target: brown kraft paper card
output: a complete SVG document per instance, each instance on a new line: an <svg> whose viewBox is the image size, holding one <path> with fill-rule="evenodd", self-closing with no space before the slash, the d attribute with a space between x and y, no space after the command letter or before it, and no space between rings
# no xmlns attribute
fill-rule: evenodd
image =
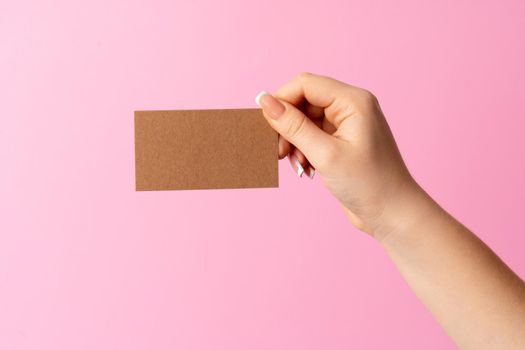
<svg viewBox="0 0 525 350"><path fill-rule="evenodd" d="M278 138L276 132L267 124L260 109L213 109L205 110L139 111L135 111L135 147L136 191L170 190L278 187Z"/></svg>

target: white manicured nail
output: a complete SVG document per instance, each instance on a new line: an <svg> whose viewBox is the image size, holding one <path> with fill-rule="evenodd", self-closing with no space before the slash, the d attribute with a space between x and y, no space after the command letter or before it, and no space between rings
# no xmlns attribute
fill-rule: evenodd
<svg viewBox="0 0 525 350"><path fill-rule="evenodd" d="M297 167L297 175L300 177L302 177L303 172L304 174L304 169L299 161L296 159L295 163Z"/></svg>
<svg viewBox="0 0 525 350"><path fill-rule="evenodd" d="M309 177L311 179L313 179L315 174L315 169L311 167L310 166L310 170Z"/></svg>
<svg viewBox="0 0 525 350"><path fill-rule="evenodd" d="M268 92L263 90L264 91L259 92L255 98L255 101L258 106L261 107L260 102L261 97L267 94L268 94Z"/></svg>

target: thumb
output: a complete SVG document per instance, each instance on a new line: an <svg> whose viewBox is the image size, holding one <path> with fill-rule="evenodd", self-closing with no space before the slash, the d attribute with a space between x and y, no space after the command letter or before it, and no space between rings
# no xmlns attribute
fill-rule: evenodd
<svg viewBox="0 0 525 350"><path fill-rule="evenodd" d="M272 128L288 141L301 151L312 165L320 171L325 159L330 158L325 156L334 151L336 144L336 139L322 130L309 119L304 113L288 102L280 100L271 95L265 91L261 91L256 98L256 103L262 108L264 116Z"/></svg>

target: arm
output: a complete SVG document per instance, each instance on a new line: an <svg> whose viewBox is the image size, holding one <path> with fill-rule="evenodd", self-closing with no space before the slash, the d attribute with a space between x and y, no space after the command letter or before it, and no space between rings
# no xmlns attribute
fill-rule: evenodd
<svg viewBox="0 0 525 350"><path fill-rule="evenodd" d="M302 74L281 87L273 96L266 93L258 95L257 101L270 125L280 134L279 151L280 158L288 156L295 171L301 176L303 168L312 177L315 169L326 186L341 203L350 221L357 227L377 239L391 257L410 286L448 333L462 349L525 349L525 284L483 242L436 204L413 179L403 161L377 100L367 91L332 79L311 74Z"/></svg>
<svg viewBox="0 0 525 350"><path fill-rule="evenodd" d="M403 222L382 237L381 243L413 290L460 348L465 349L525 349L525 286L522 280L516 275L479 239L465 227L442 209L425 193L417 187L413 192L407 191L402 206L391 210L388 215L403 218ZM389 217L386 222L396 223L400 220Z"/></svg>

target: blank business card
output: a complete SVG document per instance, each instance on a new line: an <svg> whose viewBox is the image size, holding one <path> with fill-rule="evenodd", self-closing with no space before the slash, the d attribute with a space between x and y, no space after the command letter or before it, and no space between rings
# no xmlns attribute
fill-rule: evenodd
<svg viewBox="0 0 525 350"><path fill-rule="evenodd" d="M239 188L278 187L278 134L267 124L260 109L217 109L207 110L135 111L135 146L136 190L142 191Z"/></svg>

